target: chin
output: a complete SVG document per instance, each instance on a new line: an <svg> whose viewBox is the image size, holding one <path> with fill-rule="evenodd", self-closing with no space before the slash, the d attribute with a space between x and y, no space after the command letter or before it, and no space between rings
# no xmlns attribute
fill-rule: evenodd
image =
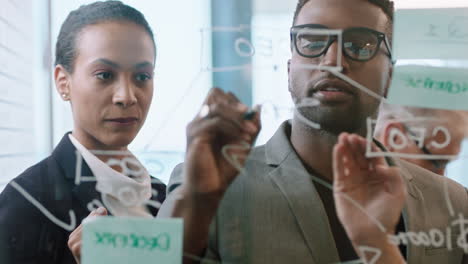
<svg viewBox="0 0 468 264"><path fill-rule="evenodd" d="M348 109L332 109L324 107L316 107L312 108L304 109L301 112L304 117L309 120L315 123L320 124L320 130L332 134L338 135L343 132L347 132L352 133L357 131L366 123L365 119L361 120L360 115L355 112L357 111L351 111Z"/></svg>
<svg viewBox="0 0 468 264"><path fill-rule="evenodd" d="M100 142L103 142L105 146L112 149L116 149L127 148L128 145L133 141L136 136L137 133L125 132L114 132L105 136L105 138Z"/></svg>

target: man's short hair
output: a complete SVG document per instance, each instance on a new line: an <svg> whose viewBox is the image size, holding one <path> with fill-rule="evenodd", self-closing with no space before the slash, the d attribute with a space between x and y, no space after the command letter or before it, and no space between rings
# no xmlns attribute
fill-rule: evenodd
<svg viewBox="0 0 468 264"><path fill-rule="evenodd" d="M380 7L384 12L388 18L388 22L386 30L387 37L388 37L390 41L391 41L393 25L394 5L393 1L391 0L366 0L369 2ZM295 25L298 16L303 7L310 0L299 0L296 7L293 20L293 25Z"/></svg>

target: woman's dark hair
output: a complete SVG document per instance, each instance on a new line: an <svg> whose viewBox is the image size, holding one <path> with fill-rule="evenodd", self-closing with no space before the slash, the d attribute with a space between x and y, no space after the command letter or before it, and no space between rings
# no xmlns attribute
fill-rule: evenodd
<svg viewBox="0 0 468 264"><path fill-rule="evenodd" d="M72 73L74 61L77 55L76 44L76 39L81 30L86 26L108 21L125 21L132 22L143 27L152 39L155 50L156 52L156 47L153 33L143 14L134 8L124 4L119 1L99 1L87 5L83 5L70 13L62 25L57 39L55 57L55 65L62 65L68 72Z"/></svg>

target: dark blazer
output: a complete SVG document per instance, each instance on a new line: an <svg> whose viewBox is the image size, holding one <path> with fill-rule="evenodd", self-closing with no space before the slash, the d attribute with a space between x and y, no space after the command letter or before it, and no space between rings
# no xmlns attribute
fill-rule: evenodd
<svg viewBox="0 0 468 264"><path fill-rule="evenodd" d="M88 208L92 201L99 201L102 205L101 194L95 190L96 182L83 182L75 184L76 163L76 149L66 134L50 156L28 169L9 183L0 195L0 263L42 263L53 264L76 263L67 245L68 238L70 234L90 212ZM165 198L165 184L153 179L152 187L154 191L152 200L162 202ZM82 159L81 170L81 176L94 176L86 163ZM156 216L158 209L148 206L151 213ZM72 213L75 217L75 223L73 223Z"/></svg>

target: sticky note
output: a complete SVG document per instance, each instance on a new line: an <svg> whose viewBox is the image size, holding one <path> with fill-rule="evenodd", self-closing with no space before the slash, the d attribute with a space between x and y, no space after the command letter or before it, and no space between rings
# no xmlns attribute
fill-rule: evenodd
<svg viewBox="0 0 468 264"><path fill-rule="evenodd" d="M153 263L176 264L182 263L182 254L183 224L182 219L158 219L134 218L112 217L100 217L83 224L82 247L81 260L83 264L93 264L97 263L104 264Z"/></svg>
<svg viewBox="0 0 468 264"><path fill-rule="evenodd" d="M436 67L412 65L406 66L398 66L394 69L392 82L389 91L388 100L390 103L409 106L455 110L468 110L468 69L460 68L454 68Z"/></svg>
<svg viewBox="0 0 468 264"><path fill-rule="evenodd" d="M395 12L394 21L393 50L394 58L398 60L403 59L456 59L461 60L468 59L468 54L467 50L468 44L468 8L447 8L445 9L400 9Z"/></svg>

